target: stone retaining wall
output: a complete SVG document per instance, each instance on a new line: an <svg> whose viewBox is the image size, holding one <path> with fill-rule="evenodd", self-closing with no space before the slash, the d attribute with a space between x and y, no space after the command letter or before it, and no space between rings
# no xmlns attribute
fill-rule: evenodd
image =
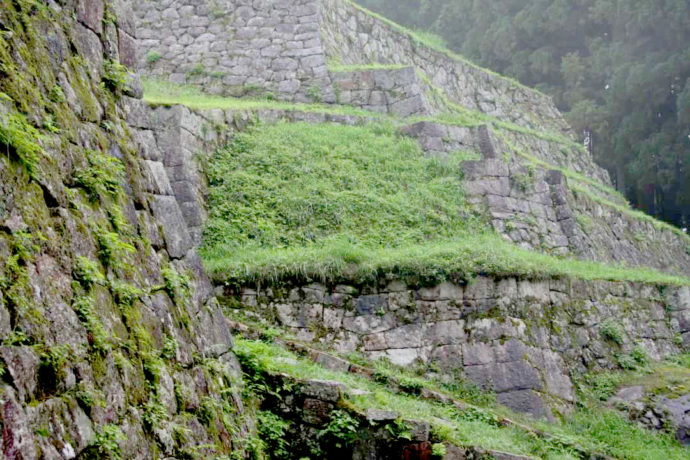
<svg viewBox="0 0 690 460"><path fill-rule="evenodd" d="M289 422L287 436L290 441L291 453L296 459L315 455L314 448L321 450L321 458L388 460L427 460L433 458L432 444L442 442L432 430L430 422L402 418L398 412L371 408L362 411L348 410L349 398L363 391L350 388L337 381L313 380L297 380L285 374L270 374L263 377L270 381L270 387L279 390L263 395L262 408L270 411ZM461 447L444 441L445 450L442 460L464 460L486 458L501 460L530 460L530 457L469 446ZM351 442L343 443L331 438L323 429L345 413L349 416L355 434ZM399 436L400 427L404 427L405 436Z"/></svg>
<svg viewBox="0 0 690 460"><path fill-rule="evenodd" d="M445 373L457 372L478 383L497 392L498 401L514 409L538 416L550 415L547 401L564 410L575 399L571 376L587 371L614 368L621 356L628 356L636 346L643 347L652 359L660 359L690 347L690 288L664 288L634 283L592 282L557 280L536 281L480 277L467 285L446 283L430 287L419 287L399 281L385 282L380 286L324 285L319 284L274 286L257 289L245 288L239 296L225 287L226 302L291 331L301 340L326 343L342 352L361 351L371 358L386 358L398 365L407 366L417 363L432 366ZM620 337L614 337L611 330L619 331Z"/></svg>
<svg viewBox="0 0 690 460"><path fill-rule="evenodd" d="M137 19L137 36L139 43L139 67L142 72L180 83L186 82L199 84L209 91L233 95L265 95L269 93L280 99L295 101L333 100L320 33L319 18L317 14L318 0L187 0L171 1L144 0L134 3Z"/></svg>
<svg viewBox="0 0 690 460"><path fill-rule="evenodd" d="M378 63L385 64L411 65L420 70L453 101L462 105L523 126L551 131L568 132L569 128L549 97L478 67L468 62L453 58L418 43L412 38L381 19L366 13L348 0L320 0L321 27L324 47L328 58L346 65Z"/></svg>
<svg viewBox="0 0 690 460"><path fill-rule="evenodd" d="M361 70L342 72L335 72L331 74L337 101L343 104L356 106L367 110L394 115L400 117L429 114L433 111L430 103L425 96L422 85L412 67L404 67L397 69L383 69Z"/></svg>
<svg viewBox="0 0 690 460"><path fill-rule="evenodd" d="M486 142L482 144L478 130L465 129L461 142L482 152L482 160L463 163L464 180L463 185L469 200L490 218L493 228L509 240L525 248L563 255L570 253L586 259L638 267L650 267L681 276L690 274L690 238L631 215L612 206L599 203L592 196L614 202L602 192L585 183L579 184L580 190L589 190L590 195L573 187L574 179L567 178L562 171L533 164L518 155L511 155L502 142L495 139L490 130L486 130Z"/></svg>
<svg viewBox="0 0 690 460"><path fill-rule="evenodd" d="M49 106L59 130L41 130L41 152L37 176L31 179L12 152L0 157L0 293L0 424L2 431L0 458L158 458L187 457L180 450L193 446L214 446L204 452L211 456L238 451L252 421L244 411L240 394L228 384L241 380L241 371L232 351L232 337L193 246L173 237L186 231L179 207L167 182L158 153L140 152L126 122L128 107L142 104L126 96L138 95L132 78L123 92L102 86L105 59L125 62L132 54L133 17L129 2L94 0L46 2L35 11L28 2L4 2L0 11L3 48L13 52L5 65L13 69L13 79L4 79L1 114L20 113L18 106L31 107L34 120ZM200 401L234 408L226 421L237 428L231 435L209 427L222 424L220 412L211 419L199 416ZM172 273L184 281L185 291L161 288ZM174 426L185 432L184 446L174 440ZM155 419L165 423L150 423L148 406L156 409ZM65 96L48 103L48 92ZM89 178L81 184L76 178L80 173ZM115 158L122 162L122 173L115 167ZM25 91L25 82L32 82L32 91Z"/></svg>

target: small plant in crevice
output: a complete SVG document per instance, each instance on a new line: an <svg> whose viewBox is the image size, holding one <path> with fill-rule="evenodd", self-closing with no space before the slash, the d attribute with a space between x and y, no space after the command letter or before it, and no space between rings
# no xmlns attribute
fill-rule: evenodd
<svg viewBox="0 0 690 460"><path fill-rule="evenodd" d="M618 373L603 373L599 374L585 374L582 378L575 381L578 392L586 398L590 398L599 401L606 401L613 395L620 384L621 383L622 375Z"/></svg>
<svg viewBox="0 0 690 460"><path fill-rule="evenodd" d="M127 68L119 62L112 60L106 60L104 63L104 70L102 80L104 87L108 90L117 95L121 94L125 90L127 77Z"/></svg>
<svg viewBox="0 0 690 460"><path fill-rule="evenodd" d="M85 150L88 166L75 171L73 178L76 185L84 189L92 202L104 201L105 197L116 198L121 189L121 185L124 180L125 174L125 167L119 159L95 150Z"/></svg>
<svg viewBox="0 0 690 460"><path fill-rule="evenodd" d="M122 456L120 444L125 438L119 426L111 424L106 424L96 434L93 440L82 457L89 459L106 458L113 460L121 460Z"/></svg>
<svg viewBox="0 0 690 460"><path fill-rule="evenodd" d="M261 446L261 450L271 458L278 460L287 460L291 458L289 437L287 436L291 423L268 411L258 411L257 418L258 433Z"/></svg>
<svg viewBox="0 0 690 460"><path fill-rule="evenodd" d="M431 454L432 458L441 459L445 458L447 451L446 445L442 443L434 443L431 447Z"/></svg>
<svg viewBox="0 0 690 460"><path fill-rule="evenodd" d="M161 357L165 359L173 359L177 356L177 352L179 347L179 345L175 337L167 336L164 340L164 344L161 353Z"/></svg>
<svg viewBox="0 0 690 460"><path fill-rule="evenodd" d="M423 381L419 379L407 377L403 377L398 381L398 385L402 391L408 394L415 395L419 395L424 385Z"/></svg>
<svg viewBox="0 0 690 460"><path fill-rule="evenodd" d="M43 129L51 133L56 134L60 132L60 129L57 124L56 118L53 114L49 114L44 117L42 125Z"/></svg>
<svg viewBox="0 0 690 460"><path fill-rule="evenodd" d="M49 100L55 103L62 103L66 102L66 97L64 93L63 88L57 83L49 92L48 96Z"/></svg>
<svg viewBox="0 0 690 460"><path fill-rule="evenodd" d="M126 282L118 281L114 281L110 283L111 290L118 306L123 307L130 307L143 295L143 291L139 288Z"/></svg>
<svg viewBox="0 0 690 460"><path fill-rule="evenodd" d="M64 370L69 360L72 350L71 346L66 344L47 347L40 355L40 362L38 375L39 377L39 383L44 393L51 394L55 392L57 388L57 384L64 376Z"/></svg>
<svg viewBox="0 0 690 460"><path fill-rule="evenodd" d="M105 277L101 271L98 263L84 256L78 256L72 273L75 280L81 284L87 291L91 289L93 285L105 283Z"/></svg>
<svg viewBox="0 0 690 460"><path fill-rule="evenodd" d="M629 370L643 370L648 368L651 362L651 358L645 348L639 345L636 345L630 354L626 354L618 355L616 359L618 364L622 369Z"/></svg>
<svg viewBox="0 0 690 460"><path fill-rule="evenodd" d="M106 404L101 394L93 388L84 386L82 381L75 391L74 395L78 403L87 414L91 414L92 409L97 406L100 407L105 407Z"/></svg>
<svg viewBox="0 0 690 460"><path fill-rule="evenodd" d="M595 223L592 218L585 214L579 214L576 216L576 220L581 229L588 235L591 234L595 227Z"/></svg>
<svg viewBox="0 0 690 460"><path fill-rule="evenodd" d="M144 59L149 66L153 65L162 59L163 56L157 51L153 50L152 50L148 52L147 53Z"/></svg>
<svg viewBox="0 0 690 460"><path fill-rule="evenodd" d="M269 343L273 343L276 337L279 337L281 333L279 329L272 327L268 327L270 328L264 329L260 332L259 339L264 342Z"/></svg>
<svg viewBox="0 0 690 460"><path fill-rule="evenodd" d="M142 415L142 419L146 428L152 431L158 428L161 424L164 421L168 418L168 414L164 407L160 402L157 397L153 397L143 406Z"/></svg>
<svg viewBox="0 0 690 460"><path fill-rule="evenodd" d="M390 434L396 439L400 439L410 441L412 438L412 433L411 429L405 421L401 419L396 419L396 420L388 424L387 428Z"/></svg>
<svg viewBox="0 0 690 460"><path fill-rule="evenodd" d="M108 218L115 231L121 234L130 234L131 230L130 224L126 221L124 215L120 206L116 204L112 204L108 210Z"/></svg>
<svg viewBox="0 0 690 460"><path fill-rule="evenodd" d="M317 103L321 103L323 99L322 91L321 87L317 86L311 86L306 92L306 96L313 102Z"/></svg>
<svg viewBox="0 0 690 460"><path fill-rule="evenodd" d="M161 273L164 281L164 288L170 297L179 306L184 305L189 299L191 295L191 281L189 276L185 274L181 274L172 267L161 269Z"/></svg>
<svg viewBox="0 0 690 460"><path fill-rule="evenodd" d="M87 339L93 349L103 354L107 353L111 348L109 341L109 337L100 319L95 311L94 302L93 298L89 296L76 297L73 301L72 307L80 321L86 330L88 335Z"/></svg>
<svg viewBox="0 0 690 460"><path fill-rule="evenodd" d="M610 318L604 321L600 324L599 329L601 335L604 339L609 340L619 345L623 344L625 336L625 332L622 325L614 319Z"/></svg>
<svg viewBox="0 0 690 460"><path fill-rule="evenodd" d="M193 66L190 70L187 71L187 76L190 77L196 77L203 76L207 74L207 71L202 63L197 63L197 64Z"/></svg>
<svg viewBox="0 0 690 460"><path fill-rule="evenodd" d="M220 403L215 399L211 397L205 396L201 401L198 409L196 414L200 421L207 426L211 426L213 422L217 420L218 416Z"/></svg>
<svg viewBox="0 0 690 460"><path fill-rule="evenodd" d="M516 186L523 192L528 191L530 187L534 184L534 177L528 173L523 173L514 175L511 179Z"/></svg>
<svg viewBox="0 0 690 460"><path fill-rule="evenodd" d="M31 337L25 332L20 329L13 329L3 343L4 345L9 346L32 345L34 342L33 338Z"/></svg>
<svg viewBox="0 0 690 460"><path fill-rule="evenodd" d="M0 150L4 153L13 153L24 167L31 178L35 180L38 178L39 170L38 170L41 159L45 154L39 142L42 138L37 129L28 122L25 116L15 111L5 114L0 114Z"/></svg>
<svg viewBox="0 0 690 460"><path fill-rule="evenodd" d="M160 377L162 370L165 366L162 360L152 351L142 353L142 359L145 378L151 390L156 394L160 381Z"/></svg>
<svg viewBox="0 0 690 460"><path fill-rule="evenodd" d="M96 231L96 237L99 248L99 255L103 264L113 268L126 268L128 265L126 261L126 256L135 252L135 248L130 244L122 241L117 233L105 231Z"/></svg>
<svg viewBox="0 0 690 460"><path fill-rule="evenodd" d="M335 446L338 450L351 446L357 438L357 432L359 428L360 421L344 410L336 410L331 413L331 420L323 429L319 431L319 438L323 444Z"/></svg>

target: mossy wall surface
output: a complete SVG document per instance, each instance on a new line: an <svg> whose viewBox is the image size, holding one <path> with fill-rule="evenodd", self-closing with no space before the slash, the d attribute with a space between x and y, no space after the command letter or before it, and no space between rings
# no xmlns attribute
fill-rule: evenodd
<svg viewBox="0 0 690 460"><path fill-rule="evenodd" d="M293 333L298 340L325 345L342 353L361 352L371 359L385 358L400 366L422 366L432 372L464 377L496 393L498 401L517 411L526 412L538 417L551 415L551 410L566 410L575 400L574 379L587 372L599 372L627 365L639 355L659 361L690 347L690 290L686 287L660 287L641 283L589 281L561 279L536 280L513 278L500 279L480 276L468 283L424 284L383 276L378 281L359 284L305 284L287 283L234 290L227 288L223 302L236 314L259 318Z"/></svg>
<svg viewBox="0 0 690 460"><path fill-rule="evenodd" d="M239 392L241 377L231 348L233 343L194 250L183 239L185 228L171 228L160 216L181 213L174 199L166 200L163 191L152 188L149 170L126 122L127 110L140 94L136 80L121 63L133 63L133 21L130 4L100 0L58 1L8 0L0 9L0 260L0 423L3 433L0 455L5 458L156 458L174 456L196 457L242 452L249 422Z"/></svg>

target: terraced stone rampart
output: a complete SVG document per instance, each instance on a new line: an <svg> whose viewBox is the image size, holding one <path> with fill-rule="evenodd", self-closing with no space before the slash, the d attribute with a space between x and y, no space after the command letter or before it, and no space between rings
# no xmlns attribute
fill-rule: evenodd
<svg viewBox="0 0 690 460"><path fill-rule="evenodd" d="M328 59L346 65L357 65L374 63L406 65L412 65L423 73L453 101L465 107L479 111L506 121L510 121L526 127L568 133L569 127L549 97L520 85L513 81L431 48L421 43L406 32L377 17L366 12L348 0L321 0L319 9L323 45Z"/></svg>
<svg viewBox="0 0 690 460"><path fill-rule="evenodd" d="M550 280L498 279L480 277L467 284L445 283L428 287L381 279L381 285L305 285L279 284L257 288L244 288L239 294L228 288L220 289L226 297L226 304L293 332L299 340L323 343L341 352L361 351L371 359L385 358L401 366L420 364L435 367L442 373L458 373L487 388L496 391L498 401L516 410L539 416L550 416L552 409L565 410L575 400L572 377L584 372L614 368L638 347L654 359L662 359L690 347L690 290L625 282L589 282L573 280Z"/></svg>

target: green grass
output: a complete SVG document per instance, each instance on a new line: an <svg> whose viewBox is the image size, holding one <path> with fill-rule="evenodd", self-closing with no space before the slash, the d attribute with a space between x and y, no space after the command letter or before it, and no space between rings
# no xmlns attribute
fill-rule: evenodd
<svg viewBox="0 0 690 460"><path fill-rule="evenodd" d="M443 279L455 275L466 277L478 273L534 277L569 276L586 279L629 280L658 283L687 284L687 279L666 276L650 270L636 270L551 258L516 249L470 218L454 167L424 158L415 141L395 135L395 128L401 121L350 107L229 98L205 94L191 86L145 80L145 101L163 105L182 104L194 109L287 110L357 116L383 122L366 127L302 124L260 128L253 133L241 135L237 138L252 145L242 151L236 147L214 155L211 172L218 179L212 188L211 215L203 251L207 266L216 277L241 281L290 277L332 279L347 273L351 279L369 279L386 270L421 279ZM599 195L596 191L615 196L614 190L574 171L548 164L514 147L514 151L538 166L561 170L571 181L572 188L600 204L686 238L679 229ZM427 120L476 126L486 121L482 114L464 109ZM223 198L240 190L247 200L234 202ZM233 169L233 161L239 160L249 167L242 171ZM450 158L456 164L466 158L459 152Z"/></svg>
<svg viewBox="0 0 690 460"><path fill-rule="evenodd" d="M329 281L346 280L356 282L370 281L387 274L391 274L421 282L437 282L445 280L467 280L478 274L484 274L500 277L510 276L534 279L557 277L568 277L586 280L629 281L665 285L690 285L690 279L668 275L651 269L634 269L580 260L556 257L519 248L494 234L488 232L483 234L462 234L455 239L391 248L371 248L353 245L344 241L290 248L245 250L219 246L202 250L206 268L217 281L243 283L257 281L273 282L289 278Z"/></svg>
<svg viewBox="0 0 690 460"><path fill-rule="evenodd" d="M473 409L464 411L451 406L425 400L412 396L393 393L383 385L354 374L329 371L310 361L304 360L278 346L258 341L236 339L235 352L242 357L250 357L259 368L270 373L285 373L296 379L316 379L343 382L348 388L363 390L368 394L349 397L357 409L374 408L397 411L403 418L430 421L433 432L446 440L460 446L473 446L548 459L579 458L560 442L539 438L516 426L502 427L496 422L506 411L497 407L498 413L491 407L479 410ZM532 426L590 451L603 452L617 458L635 460L666 460L687 458L689 450L682 447L668 435L649 432L630 422L614 411L593 407L578 409L561 423L534 422L518 416L525 425Z"/></svg>
<svg viewBox="0 0 690 460"><path fill-rule="evenodd" d="M233 249L285 248L334 241L387 248L449 237L467 229L471 223L460 212L467 209L459 179L460 172L459 161L443 162L439 159L425 158L415 140L397 135L393 126L374 124L361 127L353 127L330 124L280 123L275 125L258 127L237 135L229 148L216 152L208 172L211 189L209 199L210 216L205 241L208 247L222 244Z"/></svg>
<svg viewBox="0 0 690 460"><path fill-rule="evenodd" d="M384 119L388 117L379 113L364 110L349 106L311 103L295 103L264 99L255 99L227 97L205 93L199 88L192 85L185 85L172 83L154 79L146 79L142 80L144 90L144 101L150 104L167 106L176 105L183 105L194 110L210 110L214 109L255 111L262 110L282 110L286 111L320 113L336 115L355 116L367 119Z"/></svg>
<svg viewBox="0 0 690 460"><path fill-rule="evenodd" d="M217 280L239 283L290 278L332 280L370 280L388 272L421 282L468 279L477 274L534 278L571 277L589 280L626 280L660 284L687 285L690 280L663 274L650 269L631 269L578 260L560 258L521 249L486 230L487 226L469 211L463 196L458 163L463 156L460 151L447 163L425 157L414 140L397 135L393 126L378 124L356 127L327 124L281 124L260 125L238 135L227 149L219 150L210 160L208 170L210 185L209 202L210 216L205 231L202 252L206 267Z"/></svg>

